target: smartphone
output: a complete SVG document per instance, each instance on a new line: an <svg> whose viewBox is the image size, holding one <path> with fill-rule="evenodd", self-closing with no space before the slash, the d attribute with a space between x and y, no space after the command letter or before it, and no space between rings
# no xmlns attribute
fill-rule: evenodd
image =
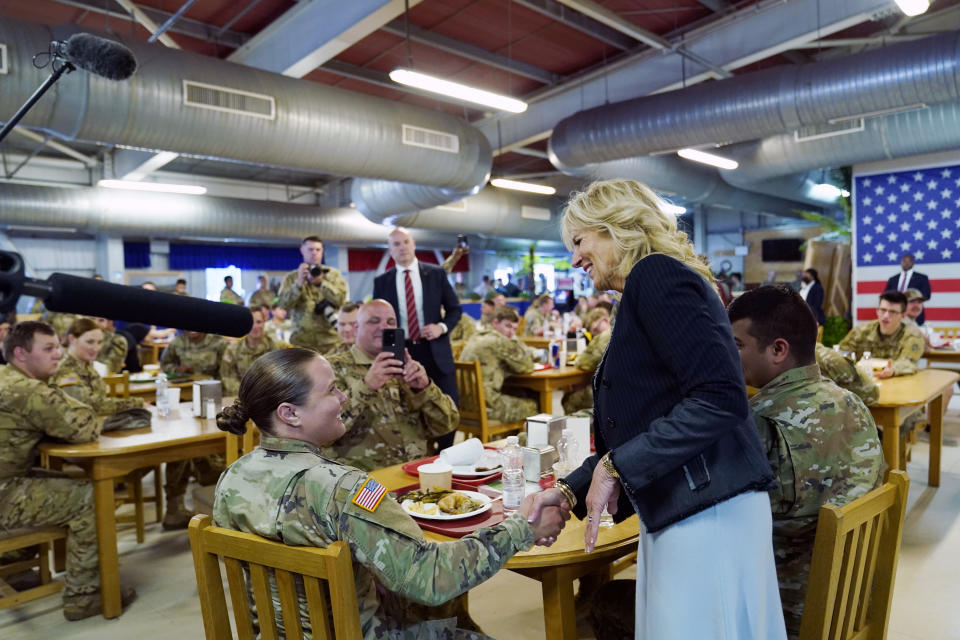
<svg viewBox="0 0 960 640"><path fill-rule="evenodd" d="M466 235L462 234L458 234L457 238L457 242L458 246L463 247L468 247L468 240Z"/></svg>
<svg viewBox="0 0 960 640"><path fill-rule="evenodd" d="M383 329L382 340L382 351L392 353L394 358L405 363L405 334L402 328Z"/></svg>

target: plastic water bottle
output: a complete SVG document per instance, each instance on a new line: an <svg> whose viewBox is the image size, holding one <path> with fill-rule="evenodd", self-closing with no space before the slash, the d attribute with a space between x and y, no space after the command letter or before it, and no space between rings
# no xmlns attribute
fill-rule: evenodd
<svg viewBox="0 0 960 640"><path fill-rule="evenodd" d="M561 437L557 442L556 447L558 454L559 460L556 468L558 472L558 479L562 478L576 468L578 458L579 444L574 437L571 429L563 429Z"/></svg>
<svg viewBox="0 0 960 640"><path fill-rule="evenodd" d="M860 360L857 362L856 367L864 377L869 378L873 376L873 369L871 359L871 351L864 351Z"/></svg>
<svg viewBox="0 0 960 640"><path fill-rule="evenodd" d="M524 497L525 489L525 480L523 472L523 452L519 445L517 436L508 436L506 445L501 451L503 465L502 480L501 478L503 506L505 510L514 510L519 507Z"/></svg>
<svg viewBox="0 0 960 640"><path fill-rule="evenodd" d="M170 408L168 392L169 387L167 377L162 371L158 375L156 383L156 404L158 416L164 418L168 417L170 413Z"/></svg>

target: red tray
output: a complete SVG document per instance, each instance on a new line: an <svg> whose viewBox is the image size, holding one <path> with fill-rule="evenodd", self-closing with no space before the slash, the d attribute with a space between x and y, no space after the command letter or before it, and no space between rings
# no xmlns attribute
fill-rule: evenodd
<svg viewBox="0 0 960 640"><path fill-rule="evenodd" d="M492 503L490 510L472 517L451 521L429 520L421 519L411 516L421 529L452 537L459 538L469 534L481 528L495 525L504 521L506 517L503 511L502 500L498 499ZM398 489L394 491L398 498L413 490L419 489L419 484L413 484ZM475 486L455 480L452 484L452 488L470 491L475 489Z"/></svg>
<svg viewBox="0 0 960 640"><path fill-rule="evenodd" d="M460 487L466 490L472 490L479 486L496 480L501 477L501 472L495 472L486 476L471 478L462 478L454 476L454 484L458 483L468 485L467 487ZM402 465L402 469L409 475L414 477L418 477L417 469L420 465L430 463L437 460L440 456L433 456L409 462ZM487 446L485 449L496 450L496 448Z"/></svg>

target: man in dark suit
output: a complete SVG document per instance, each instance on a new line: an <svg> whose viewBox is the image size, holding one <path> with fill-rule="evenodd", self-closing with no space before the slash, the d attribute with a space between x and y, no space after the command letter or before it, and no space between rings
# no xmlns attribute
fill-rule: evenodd
<svg viewBox="0 0 960 640"><path fill-rule="evenodd" d="M911 288L919 290L923 295L925 301L929 300L931 296L931 291L928 277L924 274L914 271L914 258L913 254L907 253L901 257L901 273L889 278L885 290L894 290L902 293ZM922 325L926 316L922 313L917 319L917 323Z"/></svg>
<svg viewBox="0 0 960 640"><path fill-rule="evenodd" d="M405 333L410 356L424 366L430 379L446 394L459 404L459 396L456 385L454 361L448 333L460 320L462 313L459 301L442 267L418 262L415 256L415 241L407 229L397 228L389 234L388 245L389 253L396 263L395 267L375 278L373 296L390 302ZM438 438L438 446L442 449L452 445L456 431Z"/></svg>
<svg viewBox="0 0 960 640"><path fill-rule="evenodd" d="M823 308L824 297L825 297L824 289L818 278L818 273L816 269L810 268L803 271L800 293L813 313L818 325L822 326L825 321L825 314Z"/></svg>

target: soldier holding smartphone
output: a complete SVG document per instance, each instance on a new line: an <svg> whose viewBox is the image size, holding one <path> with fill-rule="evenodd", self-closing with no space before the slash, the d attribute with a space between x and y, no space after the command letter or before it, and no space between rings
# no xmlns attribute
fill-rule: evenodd
<svg viewBox="0 0 960 640"><path fill-rule="evenodd" d="M426 438L439 436L453 431L459 423L459 414L454 401L430 380L423 365L411 357L404 345L403 331L397 329L396 313L386 300L375 299L362 306L359 312L356 342L350 349L330 355L329 361L336 375L336 384L348 397L341 407L341 414L346 430L344 436L324 449L323 456L366 470L409 461L428 455Z"/></svg>

